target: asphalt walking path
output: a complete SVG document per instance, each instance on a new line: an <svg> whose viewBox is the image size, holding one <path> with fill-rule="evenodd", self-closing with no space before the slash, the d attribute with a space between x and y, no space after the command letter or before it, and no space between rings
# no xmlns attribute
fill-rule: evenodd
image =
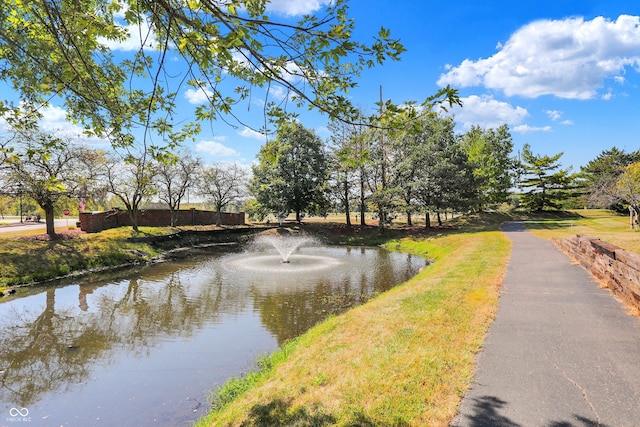
<svg viewBox="0 0 640 427"><path fill-rule="evenodd" d="M483 349L478 355L474 383L463 399L459 413L451 425L459 427L503 426L562 427L579 426L640 427L640 319L627 314L622 304L596 282L582 267L574 264L550 242L536 237L526 231L521 223L506 223L503 230L512 241L512 253L502 287L498 312L491 326Z"/></svg>

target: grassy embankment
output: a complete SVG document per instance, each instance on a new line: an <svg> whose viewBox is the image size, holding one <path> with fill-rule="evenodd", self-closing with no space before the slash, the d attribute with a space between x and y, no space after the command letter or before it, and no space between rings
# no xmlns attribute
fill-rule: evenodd
<svg viewBox="0 0 640 427"><path fill-rule="evenodd" d="M215 397L220 408L197 425L344 425L375 426L408 425L446 425L455 414L461 397L472 378L475 354L481 346L487 329L497 306L498 291L508 258L510 245L505 236L496 229L503 217L494 217L480 231L450 232L415 238L408 237L388 242L389 247L426 256L435 261L411 280L346 313L324 322L260 363L264 370L227 383Z"/></svg>
<svg viewBox="0 0 640 427"><path fill-rule="evenodd" d="M19 285L50 279L79 271L107 266L115 266L143 260L157 254L157 250L148 244L127 242L128 238L134 235L132 229L128 227L109 230L94 234L85 234L69 240L45 241L28 239L41 231L15 233L9 232L0 234L0 291L10 286ZM139 235L156 235L169 233L170 228L159 228L141 227Z"/></svg>

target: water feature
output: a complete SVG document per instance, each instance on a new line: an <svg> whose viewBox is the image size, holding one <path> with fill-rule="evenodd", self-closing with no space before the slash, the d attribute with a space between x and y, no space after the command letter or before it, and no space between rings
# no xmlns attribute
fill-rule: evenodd
<svg viewBox="0 0 640 427"><path fill-rule="evenodd" d="M303 245L313 244L316 243L314 239L308 236L299 235L262 234L254 239L253 244L257 246L263 246L272 247L277 250L283 263L290 263L289 258L294 251Z"/></svg>
<svg viewBox="0 0 640 427"><path fill-rule="evenodd" d="M423 258L371 248L313 247L307 240L286 256L287 264L276 249L264 246L242 253L208 254L174 262L145 267L127 272L126 278L108 279L85 279L55 286L23 289L0 303L0 416L1 424L14 425L27 412L32 425L43 426L76 425L89 426L169 426L188 425L208 411L207 397L213 387L252 368L256 356L275 350L284 341L299 335L315 324L407 279L427 264Z"/></svg>

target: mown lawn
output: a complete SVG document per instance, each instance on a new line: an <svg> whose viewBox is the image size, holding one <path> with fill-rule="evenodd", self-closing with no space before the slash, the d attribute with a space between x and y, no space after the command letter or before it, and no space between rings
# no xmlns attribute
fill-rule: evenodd
<svg viewBox="0 0 640 427"><path fill-rule="evenodd" d="M528 219L525 224L527 229L537 236L546 239L555 238L560 239L579 234L601 239L612 244L634 252L640 253L640 229L630 229L629 217L606 210L577 210L570 212L574 215L555 218L538 219L534 218Z"/></svg>

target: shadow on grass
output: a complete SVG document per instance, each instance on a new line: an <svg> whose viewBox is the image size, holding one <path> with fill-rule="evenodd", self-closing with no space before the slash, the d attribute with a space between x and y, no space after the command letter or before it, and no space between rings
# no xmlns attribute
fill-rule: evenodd
<svg viewBox="0 0 640 427"><path fill-rule="evenodd" d="M249 412L248 419L241 424L242 427L257 426L269 427L276 426L312 426L316 427L331 426L336 424L338 420L333 415L322 413L311 413L304 407L291 408L291 402L280 399L276 399L266 404L257 404L252 407ZM407 427L409 424L403 421L396 421L391 424L382 424L378 421L369 418L361 412L357 412L354 420L343 425L350 427L391 427L391 425L398 427Z"/></svg>
<svg viewBox="0 0 640 427"><path fill-rule="evenodd" d="M325 414L311 414L304 408L300 407L290 412L290 403L280 399L276 399L266 404L256 404L251 409L247 420L240 425L245 426L263 426L268 427L273 426L284 425L327 426L335 424L336 420L333 416Z"/></svg>

